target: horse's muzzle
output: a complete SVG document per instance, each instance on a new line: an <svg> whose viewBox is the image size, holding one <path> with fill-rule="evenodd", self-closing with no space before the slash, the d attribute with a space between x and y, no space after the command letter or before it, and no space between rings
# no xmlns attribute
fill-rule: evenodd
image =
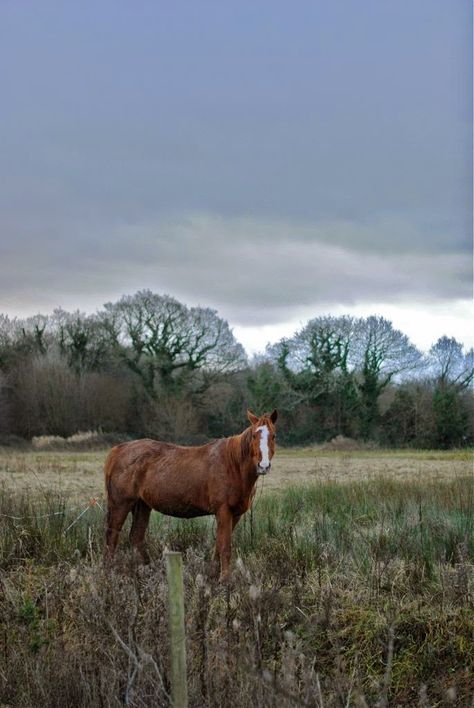
<svg viewBox="0 0 474 708"><path fill-rule="evenodd" d="M271 464L270 464L266 467L262 467L259 465L257 465L257 470L256 470L258 475L262 475L263 476L267 474L271 467Z"/></svg>

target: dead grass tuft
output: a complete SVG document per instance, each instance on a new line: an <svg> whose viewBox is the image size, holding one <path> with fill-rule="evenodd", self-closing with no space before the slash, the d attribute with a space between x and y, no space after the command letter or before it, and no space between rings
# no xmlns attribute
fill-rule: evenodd
<svg viewBox="0 0 474 708"><path fill-rule="evenodd" d="M165 572L162 556L166 547L184 552L186 620L190 705L218 707L237 703L241 706L289 706L418 705L422 695L425 705L470 705L474 691L474 480L469 476L440 484L433 481L401 482L391 479L344 484L324 483L295 486L257 499L253 516L246 515L236 529L232 580L227 588L218 584L212 558L214 527L212 520L181 521L153 514L149 541L152 563L139 567L124 538L115 565L107 570L101 562L105 518L95 506L70 531L65 531L78 513L61 494L0 492L0 652L0 704L16 706L165 706L169 705L168 634Z"/></svg>
<svg viewBox="0 0 474 708"><path fill-rule="evenodd" d="M124 436L96 431L81 431L65 438L60 436L50 435L45 435L33 437L31 443L33 450L42 451L92 450L99 449L121 442L126 439Z"/></svg>
<svg viewBox="0 0 474 708"><path fill-rule="evenodd" d="M376 449L376 445L373 443L358 441L342 435L338 435L331 440L319 446L319 449L324 451L345 452L368 450L372 450Z"/></svg>

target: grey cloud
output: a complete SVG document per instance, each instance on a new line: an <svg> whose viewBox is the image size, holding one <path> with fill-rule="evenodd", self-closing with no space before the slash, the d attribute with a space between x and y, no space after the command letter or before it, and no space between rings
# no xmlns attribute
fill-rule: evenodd
<svg viewBox="0 0 474 708"><path fill-rule="evenodd" d="M348 303L363 299L463 297L469 290L472 217L472 102L467 88L472 70L471 7L464 3L425 2L346 4L342 14L338 3L303 2L296 13L290 3L277 3L270 14L264 4L241 1L237 14L227 3L205 5L151 3L144 14L125 4L105 0L101 3L10 3L2 12L0 54L6 69L0 79L3 124L0 133L0 293L2 308L98 305L105 300L144 286L217 307L241 321L271 321L291 314L298 304L319 301ZM185 220L183 214L213 214Z"/></svg>
<svg viewBox="0 0 474 708"><path fill-rule="evenodd" d="M469 297L471 290L471 265L462 251L447 253L414 251L407 245L381 252L359 248L360 242L369 238L371 226L332 222L314 225L243 218L230 219L207 214L178 219L81 230L76 226L77 238L65 240L58 238L30 240L27 249L23 242L9 244L0 263L0 311L30 306L46 309L57 306L95 309L108 300L144 287L171 294L190 304L211 305L236 325L268 324L293 318L302 308L353 304L360 301L389 302L413 300L433 301ZM410 223L403 223L399 217L392 223L387 219L372 227L382 241L391 240L396 233L406 232L412 241L426 237ZM58 231L65 226L58 222Z"/></svg>

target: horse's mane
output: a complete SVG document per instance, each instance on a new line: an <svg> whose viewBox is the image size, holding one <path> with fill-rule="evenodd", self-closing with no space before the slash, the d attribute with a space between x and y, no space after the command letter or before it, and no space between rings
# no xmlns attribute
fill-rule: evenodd
<svg viewBox="0 0 474 708"><path fill-rule="evenodd" d="M227 449L230 457L235 466L240 467L241 463L245 461L250 455L252 435L252 428L248 426L241 434L229 437Z"/></svg>

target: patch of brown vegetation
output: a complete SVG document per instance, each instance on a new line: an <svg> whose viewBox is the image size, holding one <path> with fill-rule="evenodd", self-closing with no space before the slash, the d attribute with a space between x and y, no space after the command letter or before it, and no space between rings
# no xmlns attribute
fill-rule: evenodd
<svg viewBox="0 0 474 708"><path fill-rule="evenodd" d="M338 435L330 441L322 444L319 448L321 450L333 451L334 452L340 451L344 452L368 450L376 449L373 443L365 443L342 435Z"/></svg>
<svg viewBox="0 0 474 708"><path fill-rule="evenodd" d="M80 450L96 450L125 441L128 438L115 434L109 434L96 431L80 431L68 437L64 437L53 435L45 435L33 437L31 443L33 450L44 451L53 450L57 451Z"/></svg>

